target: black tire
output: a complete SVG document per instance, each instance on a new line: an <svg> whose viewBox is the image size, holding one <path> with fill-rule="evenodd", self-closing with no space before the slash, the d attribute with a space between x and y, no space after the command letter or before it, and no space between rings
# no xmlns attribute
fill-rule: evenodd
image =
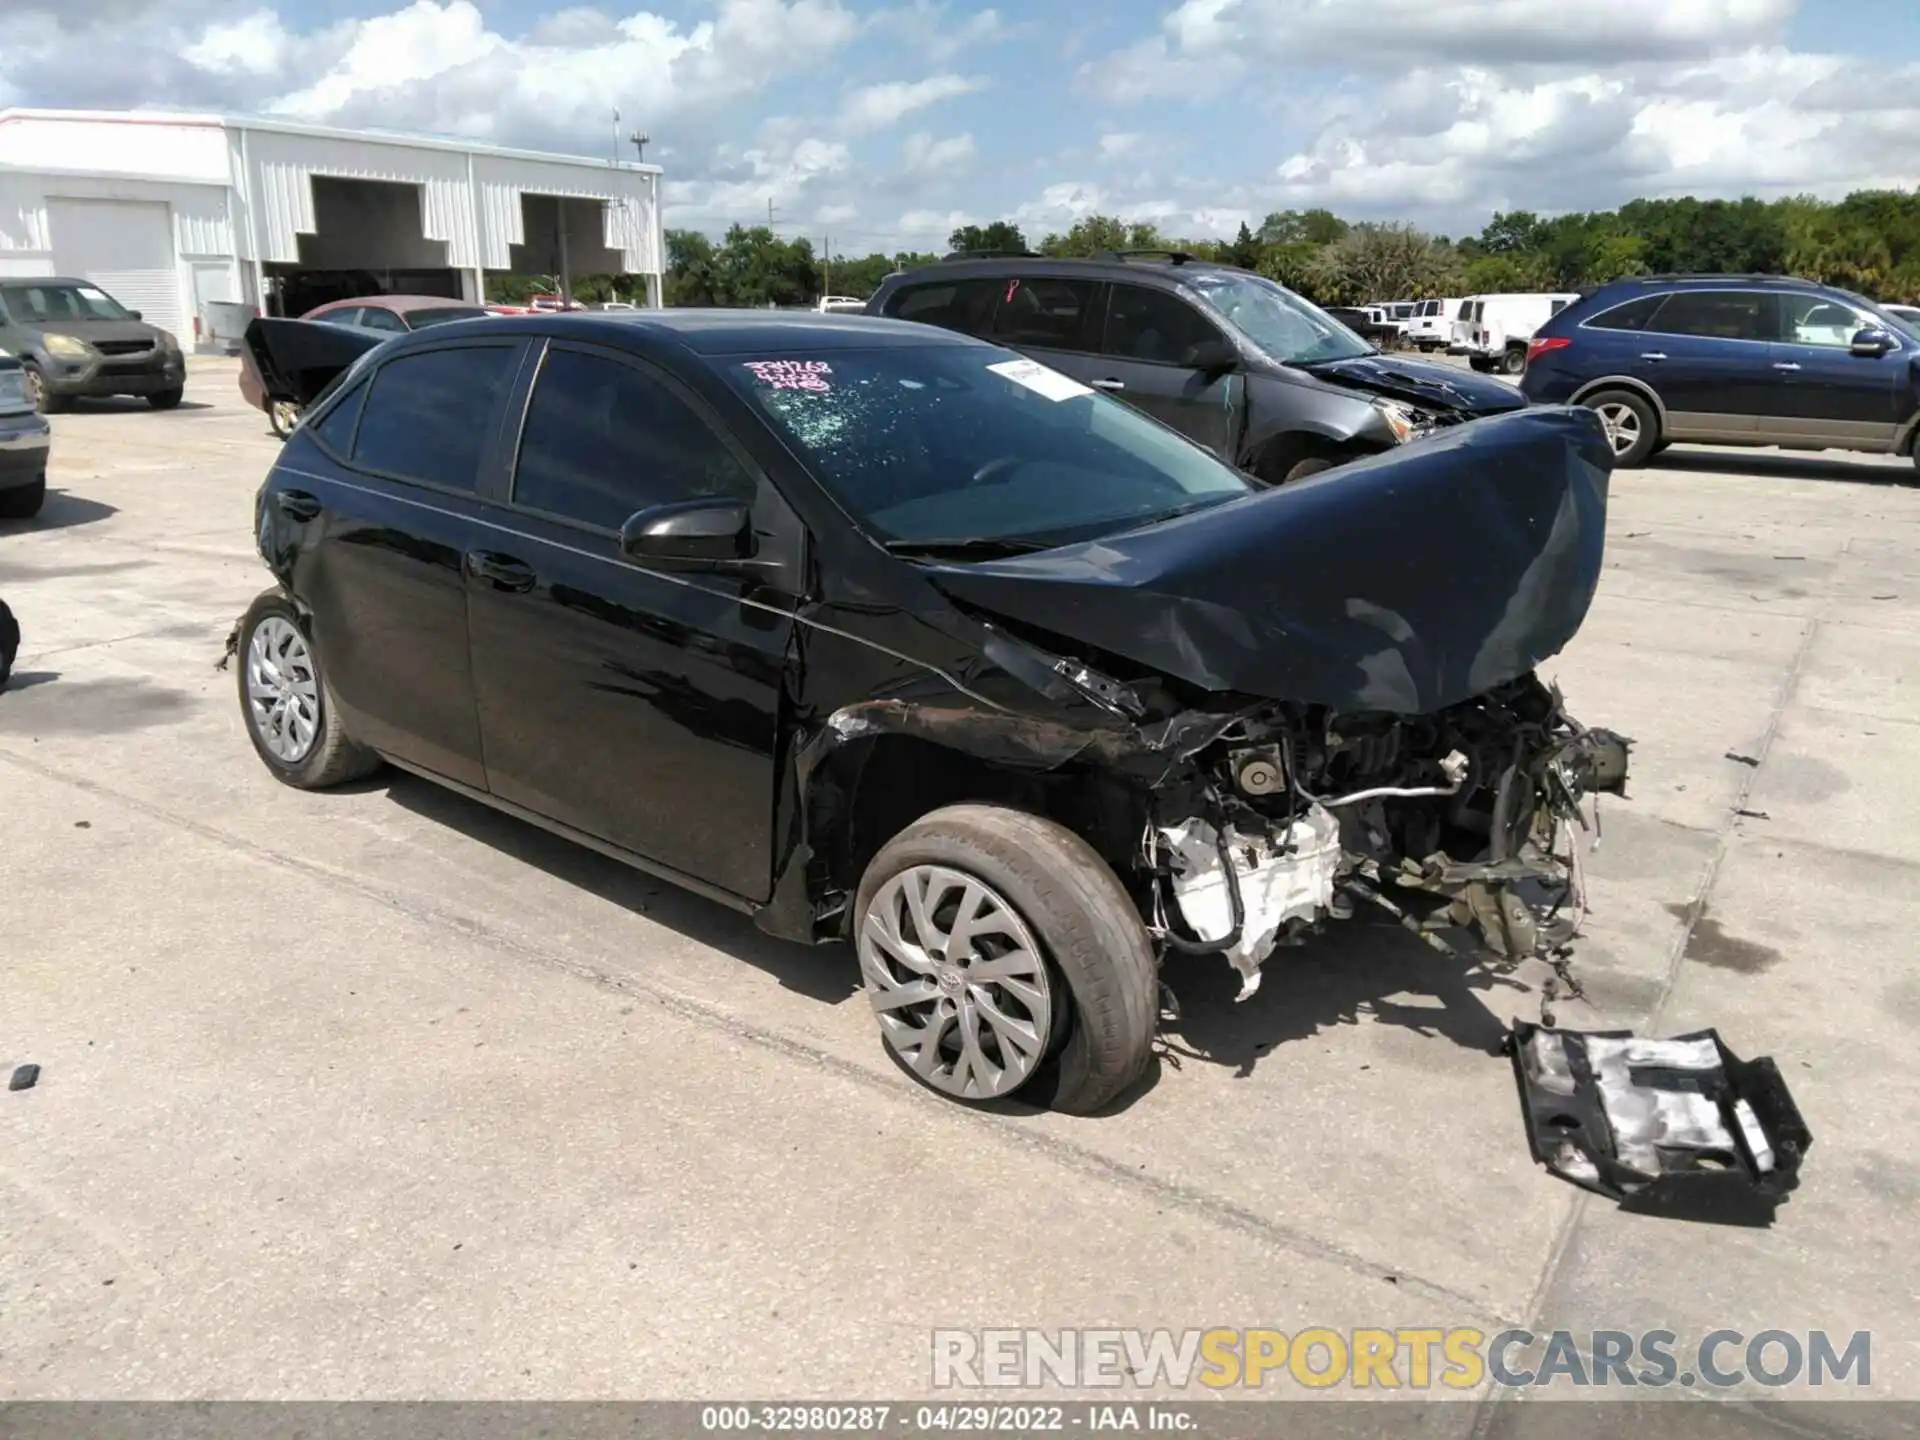
<svg viewBox="0 0 1920 1440"><path fill-rule="evenodd" d="M1291 483L1335 467L1338 461L1324 457L1309 457L1294 464L1286 473L1282 483Z"/></svg>
<svg viewBox="0 0 1920 1440"><path fill-rule="evenodd" d="M38 412L45 414L61 413L69 408L69 399L51 392L46 386L43 374L38 365L31 361L24 361L23 367L27 375L30 389Z"/></svg>
<svg viewBox="0 0 1920 1440"><path fill-rule="evenodd" d="M150 406L157 410L170 410L179 406L183 400L184 392L183 388L175 388L149 394L146 398Z"/></svg>
<svg viewBox="0 0 1920 1440"><path fill-rule="evenodd" d="M1476 354L1469 356L1470 367L1477 372L1486 373L1491 371L1493 367L1492 361L1487 357Z"/></svg>
<svg viewBox="0 0 1920 1440"><path fill-rule="evenodd" d="M39 513L43 506L46 493L46 479L44 471L26 486L0 490L0 519L13 520L31 519Z"/></svg>
<svg viewBox="0 0 1920 1440"><path fill-rule="evenodd" d="M1627 450L1615 450L1615 468L1632 468L1643 464L1662 444L1657 413L1644 397L1630 390L1612 389L1599 392L1584 398L1580 403L1599 412L1603 406L1619 405L1633 412L1638 428L1638 436Z"/></svg>
<svg viewBox="0 0 1920 1440"><path fill-rule="evenodd" d="M1004 1097L1078 1114L1096 1112L1139 1080L1151 1059L1159 1002L1158 976L1149 939L1138 912L1111 868L1084 839L1051 820L999 806L971 803L946 807L926 815L891 840L869 864L859 886L853 913L856 944L879 889L902 871L921 865L941 866L979 878L1006 900L1031 930L1048 964L1057 1003L1052 1042L1044 1059L1021 1086ZM913 1070L882 1040L890 1057L910 1075Z"/></svg>
<svg viewBox="0 0 1920 1440"><path fill-rule="evenodd" d="M1500 373L1510 376L1516 376L1524 373L1527 361L1527 352L1520 348L1509 348L1504 352L1499 365Z"/></svg>
<svg viewBox="0 0 1920 1440"><path fill-rule="evenodd" d="M295 788L318 791L373 774L383 764L376 754L354 743L345 732L310 634L296 609L279 592L269 591L255 599L240 622L234 663L243 724L257 754L275 776ZM249 694L249 655L255 629L271 616L290 623L304 641L318 699L316 733L304 755L292 763L273 753L258 730Z"/></svg>

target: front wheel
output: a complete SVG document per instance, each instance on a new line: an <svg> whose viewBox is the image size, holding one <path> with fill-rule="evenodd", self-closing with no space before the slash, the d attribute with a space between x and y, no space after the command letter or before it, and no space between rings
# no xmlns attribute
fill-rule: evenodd
<svg viewBox="0 0 1920 1440"><path fill-rule="evenodd" d="M279 593L270 592L256 599L241 621L237 644L239 697L249 737L263 762L281 781L300 789L322 789L370 774L380 766L379 757L352 742L341 723L314 646L293 606Z"/></svg>
<svg viewBox="0 0 1920 1440"><path fill-rule="evenodd" d="M1607 390L1588 398L1584 403L1599 415L1613 453L1616 468L1634 467L1644 463L1660 444L1659 423L1652 406L1641 395L1625 390Z"/></svg>
<svg viewBox="0 0 1920 1440"><path fill-rule="evenodd" d="M29 396L36 410L45 414L58 413L68 408L68 400L64 397L53 393L46 383L44 376L37 364L29 361L23 365L28 386Z"/></svg>
<svg viewBox="0 0 1920 1440"><path fill-rule="evenodd" d="M1112 870L1084 840L1056 823L1025 812L981 804L961 804L932 812L891 840L868 866L856 896L853 930L863 981L890 1057L916 1080L952 1100L980 1103L1014 1096L1075 1114L1096 1111L1136 1082L1149 1063L1158 1007L1157 974L1144 924Z"/></svg>
<svg viewBox="0 0 1920 1440"><path fill-rule="evenodd" d="M182 403L184 392L183 388L174 388L149 394L146 398L153 409L160 410L172 410Z"/></svg>

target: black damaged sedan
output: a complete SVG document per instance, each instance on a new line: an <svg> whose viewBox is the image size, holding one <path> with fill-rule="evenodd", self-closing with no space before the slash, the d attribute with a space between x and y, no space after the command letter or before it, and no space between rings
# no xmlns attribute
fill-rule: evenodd
<svg viewBox="0 0 1920 1440"><path fill-rule="evenodd" d="M1268 954L1295 932L1379 903L1419 928L1471 924L1509 955L1560 946L1580 914L1574 840L1585 796L1624 787L1626 742L1575 723L1534 673L1581 625L1600 573L1610 449L1589 411L1544 407L1464 425L1424 444L1271 491L1138 412L1026 358L959 335L868 317L682 311L482 319L386 341L299 321L256 321L248 341L270 394L308 408L257 497L257 544L275 578L235 631L240 704L260 759L290 785L325 788L390 762L750 913L771 933L803 941L851 940L885 1046L901 1067L948 1097L1098 1109L1142 1074L1160 1012L1158 965L1216 956L1251 994Z"/></svg>

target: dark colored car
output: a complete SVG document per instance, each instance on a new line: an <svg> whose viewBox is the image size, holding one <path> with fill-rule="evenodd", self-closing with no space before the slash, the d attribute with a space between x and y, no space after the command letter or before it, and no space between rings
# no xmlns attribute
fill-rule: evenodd
<svg viewBox="0 0 1920 1440"><path fill-rule="evenodd" d="M1090 259L959 258L886 278L866 313L933 324L1003 344L1142 409L1239 467L1273 483L1293 479L1436 433L1458 422L1517 409L1527 403L1512 387L1439 364L1389 355L1303 298L1252 272L1169 252Z"/></svg>
<svg viewBox="0 0 1920 1440"><path fill-rule="evenodd" d="M486 316L490 312L484 307L431 295L374 295L328 302L305 313L300 319L322 322L349 329L375 332L385 335L403 334L431 325ZM298 409L286 403L268 404L257 363L249 347L243 347L239 379L240 393L249 407L265 411L275 433L284 439L299 419Z"/></svg>
<svg viewBox="0 0 1920 1440"><path fill-rule="evenodd" d="M1537 402L1586 404L1601 413L1619 465L1636 465L1674 441L1912 455L1920 417L1920 343L1901 321L1860 295L1789 277L1721 275L1631 278L1600 287L1544 323L1531 342L1522 389Z"/></svg>
<svg viewBox="0 0 1920 1440"><path fill-rule="evenodd" d="M1251 992L1276 942L1371 893L1366 878L1390 869L1403 902L1423 885L1518 954L1566 937L1522 901L1521 881L1566 882L1548 850L1587 790L1621 788L1625 743L1575 725L1534 672L1581 624L1600 572L1610 454L1592 413L1556 406L1499 417L1302 484L1267 489L1149 418L1012 352L928 327L851 316L687 310L494 318L408 335L352 358L346 332L294 321L255 321L279 398L314 403L257 494L257 546L276 580L235 627L240 702L255 749L274 775L303 789L339 784L387 761L754 915L765 931L804 942L851 938L888 1053L920 1080L958 1100L1022 1095L1075 1111L1098 1108L1142 1074L1158 1018L1158 952L1224 956Z"/></svg>
<svg viewBox="0 0 1920 1440"><path fill-rule="evenodd" d="M0 352L0 519L27 519L38 514L44 502L51 433L49 424L37 411L26 371L19 360Z"/></svg>
<svg viewBox="0 0 1920 1440"><path fill-rule="evenodd" d="M1324 307L1324 312L1371 345L1382 351L1399 348L1402 333L1398 326L1376 318L1364 309L1349 307Z"/></svg>
<svg viewBox="0 0 1920 1440"><path fill-rule="evenodd" d="M88 280L51 277L0 280L0 348L22 360L38 410L59 411L74 397L143 396L156 410L177 407L184 394L185 359L174 335L144 321Z"/></svg>

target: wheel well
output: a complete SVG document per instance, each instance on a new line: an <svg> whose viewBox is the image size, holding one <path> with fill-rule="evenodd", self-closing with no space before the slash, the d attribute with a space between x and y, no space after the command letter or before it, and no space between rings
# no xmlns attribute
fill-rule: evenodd
<svg viewBox="0 0 1920 1440"><path fill-rule="evenodd" d="M1663 435L1667 427L1667 414L1658 394L1642 382L1628 377L1611 376L1590 382L1579 389L1568 403L1579 405L1588 404L1592 398L1608 390L1620 390L1632 393L1645 401L1652 407L1660 431Z"/></svg>
<svg viewBox="0 0 1920 1440"><path fill-rule="evenodd" d="M808 789L818 881L828 890L851 895L872 858L886 843L923 816L948 805L967 802L1001 805L1052 819L1085 838L1125 879L1129 853L1144 817L1143 801L1113 777L1080 765L1045 772L1011 768L916 736L883 735L849 742L824 762Z"/></svg>
<svg viewBox="0 0 1920 1440"><path fill-rule="evenodd" d="M1379 453L1379 448L1357 441L1344 441L1307 431L1286 431L1266 439L1253 451L1248 468L1258 477L1274 482L1283 481L1294 466L1306 459L1323 458L1339 463Z"/></svg>

